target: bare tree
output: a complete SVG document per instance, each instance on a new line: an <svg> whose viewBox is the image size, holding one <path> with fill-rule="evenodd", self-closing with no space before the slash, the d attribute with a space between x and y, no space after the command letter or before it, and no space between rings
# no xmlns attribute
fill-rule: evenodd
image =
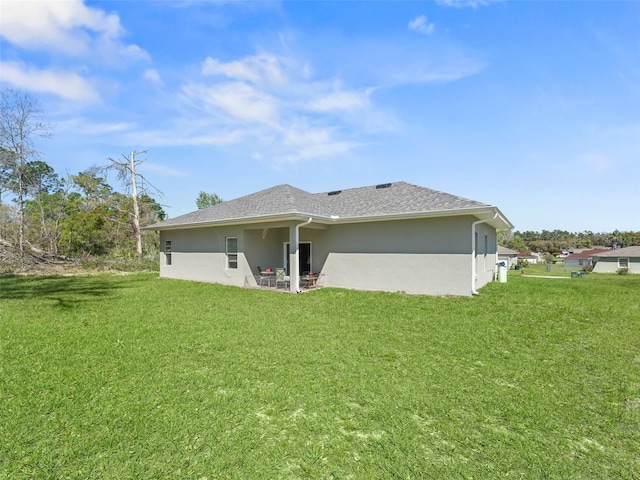
<svg viewBox="0 0 640 480"><path fill-rule="evenodd" d="M18 207L18 242L20 250L23 251L25 222L24 205L29 188L27 174L28 162L40 159L40 152L34 148L34 137L49 137L50 126L40 121L42 114L39 102L33 97L27 93L11 89L0 90L0 146L2 153L0 157L0 169L3 173L2 178L4 183L3 187L15 193Z"/></svg>
<svg viewBox="0 0 640 480"><path fill-rule="evenodd" d="M112 163L106 168L117 171L117 178L122 182L123 186L127 189L127 193L131 195L132 201L131 224L136 244L136 256L142 256L142 238L140 228L140 195L147 195L150 189L160 194L161 192L150 184L142 175L137 172L137 168L147 159L137 157L147 153L147 150L139 152L135 151L131 152L129 156L122 155L123 160L119 160L109 157L108 160Z"/></svg>

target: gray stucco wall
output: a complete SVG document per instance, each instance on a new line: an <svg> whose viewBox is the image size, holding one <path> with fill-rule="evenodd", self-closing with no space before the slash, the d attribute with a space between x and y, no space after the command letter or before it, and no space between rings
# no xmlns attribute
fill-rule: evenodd
<svg viewBox="0 0 640 480"><path fill-rule="evenodd" d="M583 268L583 267L591 265L591 259L589 258L585 258L583 259L565 259L564 262L564 266L568 268L576 267Z"/></svg>
<svg viewBox="0 0 640 480"><path fill-rule="evenodd" d="M475 288L478 289L495 279L498 260L497 249L497 235L495 229L483 223L476 225L477 242L476 255L476 271Z"/></svg>
<svg viewBox="0 0 640 480"><path fill-rule="evenodd" d="M402 291L409 293L437 295L471 295L474 285L477 290L494 279L497 259L496 230L484 224L476 225L478 247L475 260L476 278L472 280L472 224L474 217L456 217L330 225L332 226L311 225L300 228L300 242L311 242L313 272L322 274L321 283L328 286L365 290ZM266 226L209 228L163 231L160 236L162 251L166 240L172 241L172 265L167 266L163 250L161 254L161 276L244 286L247 278L258 273L257 266L275 268L285 266L284 245L290 239L289 230L293 223L267 227ZM225 238L230 236L238 237L238 269L226 269Z"/></svg>
<svg viewBox="0 0 640 480"><path fill-rule="evenodd" d="M373 254L345 253L332 253L328 257L322 272L325 276L326 285L360 290L401 291L413 294L448 295L470 295L471 293L469 255L429 254L399 254L377 253Z"/></svg>
<svg viewBox="0 0 640 480"><path fill-rule="evenodd" d="M599 257L593 269L593 273L617 273L619 268L618 257ZM636 257L622 257L624 258L628 258L629 262L629 273L640 274L640 258Z"/></svg>
<svg viewBox="0 0 640 480"><path fill-rule="evenodd" d="M164 277L189 280L212 282L240 286L245 285L245 276L251 274L249 265L244 254L244 233L241 227L228 227L224 228L210 228L164 231L160 234L161 247L160 262L160 275ZM238 269L227 269L226 244L226 237L238 237ZM166 240L170 240L172 249L172 264L167 266L164 248Z"/></svg>

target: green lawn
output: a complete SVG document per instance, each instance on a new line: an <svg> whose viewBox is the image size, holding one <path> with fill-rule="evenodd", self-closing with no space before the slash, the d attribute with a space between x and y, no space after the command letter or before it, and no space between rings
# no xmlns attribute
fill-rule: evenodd
<svg viewBox="0 0 640 480"><path fill-rule="evenodd" d="M298 295L161 279L155 273L48 278L0 276L0 479L155 479L159 478L336 479L556 478L561 479L640 478L640 276L590 275L583 279L557 280L510 276L507 284L490 283L474 298L440 298L324 289Z"/></svg>
<svg viewBox="0 0 640 480"><path fill-rule="evenodd" d="M573 267L564 265L564 263L560 262L555 264L548 264L544 263L534 264L530 264L524 268L524 274L529 275L558 276L570 277L572 271L581 271L584 269L578 266ZM510 274L522 274L522 270L510 270Z"/></svg>

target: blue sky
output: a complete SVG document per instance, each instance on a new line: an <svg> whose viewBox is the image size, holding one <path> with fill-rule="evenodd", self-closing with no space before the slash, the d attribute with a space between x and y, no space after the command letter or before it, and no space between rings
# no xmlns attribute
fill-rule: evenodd
<svg viewBox="0 0 640 480"><path fill-rule="evenodd" d="M141 173L164 194L160 200L171 217L194 210L198 191L212 192L228 200L285 182L313 193L402 180L498 206L519 230L640 231L640 2L620 1L583 2L456 0L425 2L306 1L268 2L163 0L159 1L0 0L0 87L27 90L40 101L54 136L38 144L45 161L63 175L106 163L106 158L148 149Z"/></svg>

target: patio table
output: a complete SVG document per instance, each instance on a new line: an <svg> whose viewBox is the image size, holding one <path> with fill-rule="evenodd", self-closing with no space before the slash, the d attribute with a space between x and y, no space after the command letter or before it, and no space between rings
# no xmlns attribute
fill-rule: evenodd
<svg viewBox="0 0 640 480"><path fill-rule="evenodd" d="M260 281L260 285L262 285L262 280L266 279L268 288L272 286L272 283L275 284L276 276L276 272L274 271L261 271L260 274L261 276Z"/></svg>

